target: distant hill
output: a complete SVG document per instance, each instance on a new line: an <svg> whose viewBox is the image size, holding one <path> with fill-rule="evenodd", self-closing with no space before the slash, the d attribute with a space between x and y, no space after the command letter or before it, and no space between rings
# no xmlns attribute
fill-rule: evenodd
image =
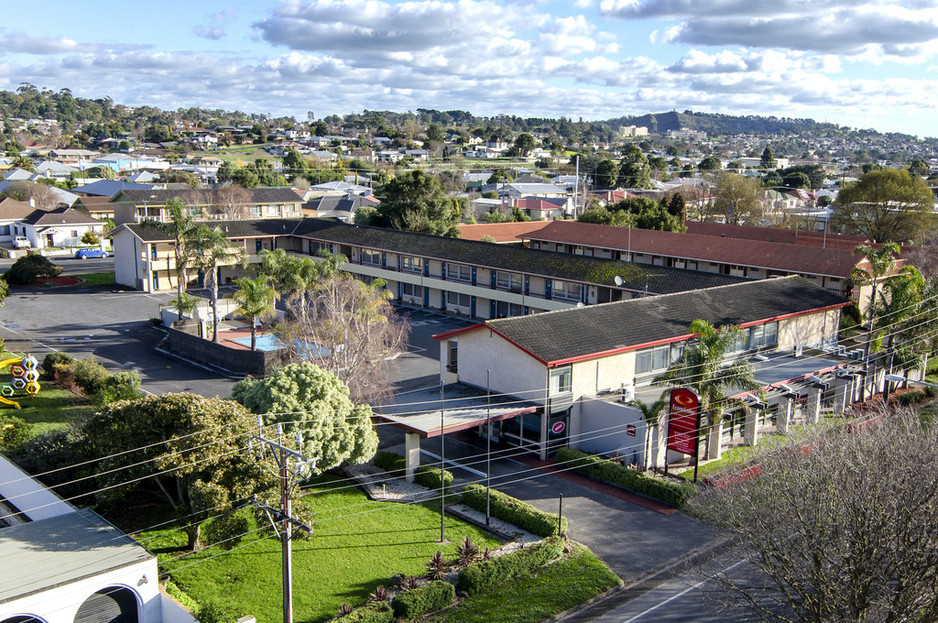
<svg viewBox="0 0 938 623"><path fill-rule="evenodd" d="M710 136L731 135L744 133L769 134L784 132L801 132L807 130L835 129L837 125L817 122L810 119L800 119L754 116L737 116L687 111L681 112L668 112L616 118L605 121L614 129L631 125L648 127L649 131L664 134L670 130L703 130Z"/></svg>

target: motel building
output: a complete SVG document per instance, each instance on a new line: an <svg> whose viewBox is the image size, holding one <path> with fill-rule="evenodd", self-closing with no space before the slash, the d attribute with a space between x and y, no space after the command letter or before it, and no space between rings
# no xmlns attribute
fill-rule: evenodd
<svg viewBox="0 0 938 623"><path fill-rule="evenodd" d="M688 333L689 324L699 318L716 326L739 325L744 333L732 358L751 361L764 391L760 396L739 395L740 402L730 410L707 456L714 458L728 445L757 444L761 435L786 432L793 423L816 423L823 411L841 412L858 397L862 382L858 352L842 349L837 342L841 310L850 300L805 278L792 276L509 318L493 319L439 335L442 389L400 396L401 404L376 409L379 419L405 429L409 475L420 464L420 440L460 431L474 432L484 439L491 427L491 441L528 450L544 460L556 446L568 445L590 453L619 456L626 463L663 465L665 451L656 430L647 426L632 399L652 403L668 388L651 384L696 338ZM685 458L673 451L666 459L671 463ZM882 377L870 381L882 385Z"/></svg>

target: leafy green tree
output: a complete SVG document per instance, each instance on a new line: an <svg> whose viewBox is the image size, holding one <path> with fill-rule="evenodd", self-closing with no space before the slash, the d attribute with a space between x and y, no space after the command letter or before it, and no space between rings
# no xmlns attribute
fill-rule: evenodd
<svg viewBox="0 0 938 623"><path fill-rule="evenodd" d="M520 155L525 156L533 150L536 146L536 142L533 136L528 133L522 133L514 140L514 148Z"/></svg>
<svg viewBox="0 0 938 623"><path fill-rule="evenodd" d="M84 171L85 176L91 178L96 178L110 180L116 180L117 176L116 172L108 166L95 166L97 167L92 167Z"/></svg>
<svg viewBox="0 0 938 623"><path fill-rule="evenodd" d="M748 361L740 360L727 363L727 356L733 353L741 334L739 327L723 326L718 329L705 320L695 320L690 324L689 333L700 336L687 347L681 359L670 365L666 372L655 378L654 382L674 388L689 388L699 395L701 412L708 438L708 458L720 458L721 423L728 404L729 389L737 392L758 391L762 388L755 379L753 367Z"/></svg>
<svg viewBox="0 0 938 623"><path fill-rule="evenodd" d="M237 288L232 297L239 305L236 312L244 317L250 322L251 334L251 351L256 350L256 320L262 320L275 314L275 303L277 299L277 292L264 275L254 279L246 278L236 279Z"/></svg>
<svg viewBox="0 0 938 623"><path fill-rule="evenodd" d="M616 161L609 159L603 159L598 165L594 177L596 185L601 186L614 187L619 178L619 165Z"/></svg>
<svg viewBox="0 0 938 623"><path fill-rule="evenodd" d="M700 161L698 165L698 171L717 171L721 169L721 164L719 159L713 156L707 156Z"/></svg>
<svg viewBox="0 0 938 623"><path fill-rule="evenodd" d="M176 298L170 300L168 304L175 307L180 320L182 320L191 315L198 305L199 298L191 295L184 291L178 293Z"/></svg>
<svg viewBox="0 0 938 623"><path fill-rule="evenodd" d="M783 178L783 185L788 187L801 189L810 187L810 180L806 174L802 172L787 173Z"/></svg>
<svg viewBox="0 0 938 623"><path fill-rule="evenodd" d="M303 442L299 450L306 456L317 458L317 471L323 471L345 464L359 464L372 459L378 447L378 437L373 425L371 408L364 404L355 404L349 396L349 387L333 374L309 362L283 366L264 379L246 379L234 384L231 397L252 412L263 416L266 424L281 422L300 433Z"/></svg>
<svg viewBox="0 0 938 623"><path fill-rule="evenodd" d="M308 173L308 166L304 157L295 148L289 148L283 158L283 164L290 179L295 179L298 177L306 177Z"/></svg>
<svg viewBox="0 0 938 623"><path fill-rule="evenodd" d="M256 432L255 417L237 402L185 393L146 397L114 403L91 415L82 427L81 441L93 450L93 456L105 457L97 465L98 501L108 504L119 504L132 490L169 504L187 525L190 549L198 549L201 522L232 507L233 503L265 490L272 484L270 478L245 451L249 437Z"/></svg>
<svg viewBox="0 0 938 623"><path fill-rule="evenodd" d="M761 170L768 170L775 169L777 165L776 160L770 146L766 146L761 156L760 165Z"/></svg>
<svg viewBox="0 0 938 623"><path fill-rule="evenodd" d="M188 282L188 274L187 269L194 259L187 247L199 224L191 217L187 208L181 199L173 198L165 201L164 208L168 212L169 220L159 221L148 220L144 222L157 228L164 233L172 237L175 264L174 269L176 274L177 290L176 302L181 301Z"/></svg>
<svg viewBox="0 0 938 623"><path fill-rule="evenodd" d="M878 242L918 242L936 229L933 216L934 196L924 180L911 176L907 170L891 169L876 169L864 174L859 181L845 186L840 192L836 200L832 224L851 234L859 234Z"/></svg>
<svg viewBox="0 0 938 623"><path fill-rule="evenodd" d="M0 414L0 451L7 453L14 453L24 446L32 438L31 425L21 418L10 415L4 415Z"/></svg>
<svg viewBox="0 0 938 623"><path fill-rule="evenodd" d="M761 186L757 180L730 172L726 172L721 178L717 186L713 209L716 213L724 215L727 223L736 224L757 223L762 213Z"/></svg>
<svg viewBox="0 0 938 623"><path fill-rule="evenodd" d="M921 177L925 177L929 176L931 172L931 168L927 161L921 158L913 158L908 167L910 174Z"/></svg>
<svg viewBox="0 0 938 623"><path fill-rule="evenodd" d="M672 215L678 219L682 225L687 221L688 213L685 199L683 193L678 192L671 195L667 203L667 207L668 213Z"/></svg>
<svg viewBox="0 0 938 623"><path fill-rule="evenodd" d="M23 285L35 282L38 278L43 277L51 278L57 276L62 272L63 268L54 264L47 258L36 253L18 258L2 277L8 284Z"/></svg>
<svg viewBox="0 0 938 623"><path fill-rule="evenodd" d="M458 225L460 218L460 212L457 204L445 194L438 180L420 170L415 170L396 177L383 187L379 194L380 204L378 208L380 225L395 229L455 237L459 235Z"/></svg>
<svg viewBox="0 0 938 623"><path fill-rule="evenodd" d="M192 232L185 242L187 252L193 266L202 271L205 277L205 282L210 290L210 300L212 312L212 342L218 342L218 328L219 318L217 309L219 272L220 266L243 260L245 250L231 245L224 233L219 227L210 228L203 224L199 224Z"/></svg>
<svg viewBox="0 0 938 623"><path fill-rule="evenodd" d="M6 280L0 278L0 307L3 307L5 300L9 294L9 286Z"/></svg>
<svg viewBox="0 0 938 623"><path fill-rule="evenodd" d="M629 146L619 164L619 173L617 181L617 186L625 188L652 188L650 177L650 167L647 159L638 146L633 144Z"/></svg>

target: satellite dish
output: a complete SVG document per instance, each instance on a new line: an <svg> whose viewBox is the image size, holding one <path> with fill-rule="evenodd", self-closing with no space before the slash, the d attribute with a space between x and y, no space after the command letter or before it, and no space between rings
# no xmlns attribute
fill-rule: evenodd
<svg viewBox="0 0 938 623"><path fill-rule="evenodd" d="M620 286L620 288L623 284L623 280L622 277L617 275L614 279L614 282L616 286Z"/></svg>

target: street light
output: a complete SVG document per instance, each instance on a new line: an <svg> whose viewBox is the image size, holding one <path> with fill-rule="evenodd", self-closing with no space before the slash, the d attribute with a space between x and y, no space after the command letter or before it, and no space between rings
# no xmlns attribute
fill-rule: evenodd
<svg viewBox="0 0 938 623"><path fill-rule="evenodd" d="M917 384L938 389L938 384L931 383L929 382L911 379L900 375L892 374L888 374L884 375L884 380L891 382L905 382Z"/></svg>

